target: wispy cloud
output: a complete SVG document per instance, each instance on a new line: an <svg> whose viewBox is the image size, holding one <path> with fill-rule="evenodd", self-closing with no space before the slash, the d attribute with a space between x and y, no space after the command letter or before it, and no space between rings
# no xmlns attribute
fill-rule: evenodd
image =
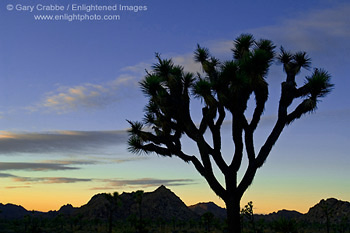
<svg viewBox="0 0 350 233"><path fill-rule="evenodd" d="M345 46L349 48L349 44L347 42L350 38L350 33L349 29L350 21L350 4L344 4L331 9L315 10L309 13L305 13L297 18L286 20L277 25L253 29L252 32L260 36L266 36L269 38L273 38L278 41L276 42L290 45L300 50L313 51L328 51L332 53L336 51L339 52L338 48L342 48Z"/></svg>
<svg viewBox="0 0 350 233"><path fill-rule="evenodd" d="M152 64L147 62L140 62L140 63L130 66L125 67L121 69L121 71L132 72L136 74L140 74L138 75L143 76L145 75L145 71L151 68L152 66Z"/></svg>
<svg viewBox="0 0 350 233"><path fill-rule="evenodd" d="M85 182L89 182L93 180L91 179L74 178L64 177L13 177L12 180L16 182L23 182L27 184L39 183L50 184L57 184L70 183Z"/></svg>
<svg viewBox="0 0 350 233"><path fill-rule="evenodd" d="M0 165L0 171L13 170L25 170L40 171L44 171L55 170L53 171L62 170L72 170L79 169L79 168L70 166L65 164L43 163L38 163L18 162L1 162Z"/></svg>
<svg viewBox="0 0 350 233"><path fill-rule="evenodd" d="M0 173L0 178L6 178L17 177L11 174L5 173Z"/></svg>
<svg viewBox="0 0 350 233"><path fill-rule="evenodd" d="M171 186L175 186L190 185L196 184L196 181L192 179L157 179L151 178L129 179L121 179L117 178L113 179L86 178L68 177L39 177L17 176L6 173L0 173L0 178L5 178L10 179L14 182L19 183L23 183L26 185L33 185L38 183L47 184L63 184L70 183L89 182L100 183L101 186L90 188L93 190L103 190L119 188L138 188L157 187L161 185ZM23 187L21 186L15 186L12 188L19 187Z"/></svg>
<svg viewBox="0 0 350 233"><path fill-rule="evenodd" d="M31 188L31 186L27 185L25 186L8 186L4 188L7 189L20 189L27 188Z"/></svg>
<svg viewBox="0 0 350 233"><path fill-rule="evenodd" d="M58 184L71 183L86 182L90 182L94 180L95 179L87 178L67 177L34 177L22 176L18 176L6 173L0 173L0 178L5 178L10 179L14 182L23 183L27 185L31 185L36 183L51 184ZM14 186L17 187L24 187L22 186ZM15 187L11 186L12 187L14 188Z"/></svg>
<svg viewBox="0 0 350 233"><path fill-rule="evenodd" d="M61 87L54 93L49 93L44 102L41 106L50 109L56 110L60 112L64 112L82 107L85 108L94 108L104 106L105 104L113 99L110 93L109 94L110 90L100 85L95 85L87 83L89 84L84 84L80 86L70 87Z"/></svg>
<svg viewBox="0 0 350 233"><path fill-rule="evenodd" d="M289 49L304 50L310 52L321 52L329 54L339 53L339 48L349 48L350 32L349 28L350 22L350 4L344 4L334 8L328 9L314 10L310 12L304 12L304 14L294 18L290 18L273 25L264 27L247 29L245 33L251 33L257 38L263 38L270 39L278 45L284 45ZM222 59L231 59L232 55L231 49L233 48L233 39L227 40L217 40L207 41L206 44L213 56L217 56ZM195 73L201 70L200 65L194 61L192 52L187 54L178 55L173 57L173 61L177 64L184 66L186 71Z"/></svg>
<svg viewBox="0 0 350 233"><path fill-rule="evenodd" d="M44 177L46 178L41 178L41 181L44 183L53 184L66 183L70 183L85 182L89 182L93 180L91 179L74 178L60 177Z"/></svg>
<svg viewBox="0 0 350 233"><path fill-rule="evenodd" d="M350 4L346 3L333 8L313 10L309 12L302 12L302 14L294 16L296 18L289 18L272 25L256 28L249 28L244 33L251 33L257 38L263 38L270 39L278 45L284 45L287 49L304 50L310 52L321 52L328 55L348 51L343 48L349 49L350 32L349 28L350 22ZM214 40L206 42L207 46L212 54L212 55L226 58L228 55L232 57L233 39L227 40Z"/></svg>
<svg viewBox="0 0 350 233"><path fill-rule="evenodd" d="M120 164L121 163L129 162L140 161L147 160L150 158L148 157L132 157L128 158L124 158L112 159L107 159L111 162Z"/></svg>
<svg viewBox="0 0 350 233"><path fill-rule="evenodd" d="M77 165L93 165L99 163L101 163L95 160L80 159L82 160L47 160L40 162L42 163L57 164L66 165L64 166Z"/></svg>
<svg viewBox="0 0 350 233"><path fill-rule="evenodd" d="M63 154L74 153L84 153L88 154L102 148L115 145L124 145L127 140L127 131L57 131L33 133L18 133L3 131L0 134L0 153L4 155L8 154L25 153L59 153Z"/></svg>
<svg viewBox="0 0 350 233"><path fill-rule="evenodd" d="M176 65L180 65L184 67L184 71L186 72L190 72L196 74L197 72L201 72L201 65L198 63L194 61L194 57L193 53L191 53L187 54L174 56L172 59L173 61Z"/></svg>
<svg viewBox="0 0 350 233"><path fill-rule="evenodd" d="M103 181L108 183L108 187L138 187L142 188L151 187L156 187L161 185L172 186L191 185L195 183L196 182L192 179L160 179L146 178L143 178L139 179L107 179L103 180Z"/></svg>
<svg viewBox="0 0 350 233"><path fill-rule="evenodd" d="M98 109L103 108L111 104L119 101L120 99L128 97L129 92L124 90L135 88L138 81L140 79L139 74L135 74L137 70L135 67L126 67L126 71L129 71L134 74L120 74L115 80L103 83L84 83L79 85L68 87L70 86L60 86L54 91L46 93L44 99L39 103L26 108L31 111L45 111L61 113L65 113L82 109Z"/></svg>

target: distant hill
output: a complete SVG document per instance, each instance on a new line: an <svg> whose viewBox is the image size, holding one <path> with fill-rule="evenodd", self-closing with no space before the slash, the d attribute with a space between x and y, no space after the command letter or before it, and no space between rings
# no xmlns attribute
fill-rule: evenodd
<svg viewBox="0 0 350 233"><path fill-rule="evenodd" d="M151 220L162 219L168 221L174 219L183 220L196 219L200 217L189 209L178 196L164 186L161 186L152 192L145 192L143 195L141 205L142 216L147 219L153 219ZM73 214L78 214L84 216L84 218L107 218L108 214L108 201L105 194L97 194L85 205L76 210ZM132 193L123 193L120 195L121 205L116 207L115 217L119 219L126 219L132 215L138 216L139 212L139 206L134 197L134 192Z"/></svg>
<svg viewBox="0 0 350 233"><path fill-rule="evenodd" d="M0 218L3 219L18 219L23 218L26 214L27 216L28 212L24 207L12 204L8 204L4 205L0 203Z"/></svg>
<svg viewBox="0 0 350 233"><path fill-rule="evenodd" d="M78 215L82 216L87 219L92 219L96 218L103 219L107 219L108 215L108 211L107 207L109 203L107 199L107 194L105 193L100 193L102 194L97 194L92 197L87 204L86 204L75 210L70 213L70 215Z"/></svg>
<svg viewBox="0 0 350 233"><path fill-rule="evenodd" d="M280 210L276 212L275 212L265 215L262 214L256 215L256 219L264 219L264 220L269 222L277 220L282 218L285 219L289 220L292 219L298 219L302 217L303 215L302 213L295 211L287 210L283 209L285 210Z"/></svg>
<svg viewBox="0 0 350 233"><path fill-rule="evenodd" d="M153 219L161 218L165 220L171 220L174 218L180 220L186 220L198 218L198 215L191 211L180 198L171 191L164 186L161 186L153 192L149 193L145 193L143 203L143 208L145 209L144 213L148 218Z"/></svg>
<svg viewBox="0 0 350 233"><path fill-rule="evenodd" d="M71 205L72 204L68 204L63 206L58 210L58 213L65 215L72 215L75 211L79 209L80 208L76 208Z"/></svg>
<svg viewBox="0 0 350 233"><path fill-rule="evenodd" d="M308 213L303 217L304 220L308 222L320 222L325 223L326 221L326 215L328 215L330 222L338 222L344 220L350 221L350 202L349 202L338 200L334 198L330 198L325 200L324 199L322 200L317 204L309 209Z"/></svg>
<svg viewBox="0 0 350 233"><path fill-rule="evenodd" d="M207 212L212 212L217 219L226 219L226 210L218 206L213 202L201 203L187 207L181 199L169 189L164 186L161 186L152 192L145 192L142 197L141 208L143 219L170 221L174 219L181 220L198 219ZM10 204L5 205L0 203L0 219L21 219L27 215L36 216L47 218L53 218L59 215L68 216L78 216L88 220L97 220L95 219L107 220L110 206L106 193L101 193L93 196L88 203L80 207L74 207L69 204L63 206L57 211L50 211L46 213L35 211L29 211L21 206ZM256 215L256 220L263 219L266 221L273 221L281 218L288 219L294 219L298 221L324 223L326 220L326 213L333 223L350 219L350 203L332 198L321 201L310 209L307 214L302 214L296 211L284 210L265 215ZM138 203L135 199L135 192L130 193L122 193L120 196L121 205L114 206L114 219L125 220L131 216L137 217L140 209Z"/></svg>
<svg viewBox="0 0 350 233"><path fill-rule="evenodd" d="M206 213L209 212L210 212L217 218L221 219L225 219L226 217L226 209L223 208L216 205L216 204L212 202L208 202L206 203L200 203L193 205L189 206L190 209L197 214L201 216Z"/></svg>

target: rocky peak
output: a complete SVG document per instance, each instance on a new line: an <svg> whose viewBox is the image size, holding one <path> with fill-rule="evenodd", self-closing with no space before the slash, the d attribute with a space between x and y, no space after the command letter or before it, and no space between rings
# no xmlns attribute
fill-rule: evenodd
<svg viewBox="0 0 350 233"><path fill-rule="evenodd" d="M147 195L150 195L162 197L162 196L165 197L175 197L179 199L176 194L171 191L171 190L167 188L163 185L161 185L161 186L157 188L157 189L152 192L148 193L144 193Z"/></svg>
<svg viewBox="0 0 350 233"><path fill-rule="evenodd" d="M350 202L338 200L334 198L329 198L325 200L323 198L319 203L309 209L309 210L305 217L307 221L312 222L326 222L326 218L328 217L331 222L337 221L341 221L341 219L346 219L346 218L350 219Z"/></svg>
<svg viewBox="0 0 350 233"><path fill-rule="evenodd" d="M153 217L152 215L158 216L155 218L161 218L165 220L170 220L174 218L181 220L184 220L199 217L194 213L192 212L178 196L169 189L162 185L154 191L149 193L145 193L143 202L143 206L145 210L145 214Z"/></svg>
<svg viewBox="0 0 350 233"><path fill-rule="evenodd" d="M154 192L161 191L169 191L171 190L167 188L163 185L159 186Z"/></svg>
<svg viewBox="0 0 350 233"><path fill-rule="evenodd" d="M191 209L191 210L201 216L206 213L209 212L210 212L217 218L221 219L225 219L226 217L226 210L223 208L216 205L216 204L212 202L209 202L205 203L199 203L188 207Z"/></svg>
<svg viewBox="0 0 350 233"><path fill-rule="evenodd" d="M77 208L75 208L70 204L66 204L68 205L64 205L59 209L58 213L60 214L67 215L72 215L73 213Z"/></svg>

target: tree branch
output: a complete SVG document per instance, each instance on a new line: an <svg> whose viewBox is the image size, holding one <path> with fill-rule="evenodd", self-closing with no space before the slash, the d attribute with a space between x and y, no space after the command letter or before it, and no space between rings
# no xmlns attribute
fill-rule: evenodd
<svg viewBox="0 0 350 233"><path fill-rule="evenodd" d="M146 152L146 153L150 152L154 152L165 157L172 157L172 154L169 149L159 146L156 145L152 143L148 143L150 144L146 144L141 146L142 150Z"/></svg>
<svg viewBox="0 0 350 233"><path fill-rule="evenodd" d="M239 168L240 168L243 156L243 140L242 136L243 132L243 128L245 123L244 119L246 118L244 116L242 112L242 114L231 114L233 115L232 124L232 138L235 146L235 150L232 161L230 165L230 168L234 170L236 172L238 172Z"/></svg>
<svg viewBox="0 0 350 233"><path fill-rule="evenodd" d="M188 162L192 162L195 167L200 174L205 178L210 186L217 195L223 198L225 194L225 190L222 186L217 180L214 174L209 160L209 165L207 160L202 161L205 165L204 167L199 160L194 156L191 156L187 155L183 152L181 150L173 151L170 149L155 145L156 144L150 143L149 144L143 145L142 146L142 150L146 152L154 152L160 155L167 157L172 157L172 155L175 155L184 161L188 163ZM204 158L208 157L209 159L209 156L201 156ZM173 149L175 148L171 147L169 147Z"/></svg>
<svg viewBox="0 0 350 233"><path fill-rule="evenodd" d="M214 160L223 174L226 174L228 167L222 156L221 149L221 125L214 125L213 119L210 123L209 121L209 127L212 133L213 145L214 146L212 154Z"/></svg>
<svg viewBox="0 0 350 233"><path fill-rule="evenodd" d="M267 139L265 143L261 148L256 158L256 165L258 168L262 166L266 160L266 159L270 152L273 146L276 142L284 128L286 124L285 119L278 119L272 131Z"/></svg>
<svg viewBox="0 0 350 233"><path fill-rule="evenodd" d="M250 163L255 160L255 154L254 143L253 132L255 132L251 129L252 128L248 126L246 127L245 128L245 145L248 158L249 162Z"/></svg>
<svg viewBox="0 0 350 233"><path fill-rule="evenodd" d="M225 116L226 116L224 107L220 104L217 105L219 105L218 108L219 116L215 124L216 127L221 127L222 124L225 118Z"/></svg>
<svg viewBox="0 0 350 233"><path fill-rule="evenodd" d="M256 165L255 160L251 161L249 161L249 164L244 176L241 181L237 188L237 194L240 196L238 197L242 197L244 193L247 189L252 183L256 173L258 167Z"/></svg>
<svg viewBox="0 0 350 233"><path fill-rule="evenodd" d="M265 107L265 104L268 98L268 91L267 86L265 87L260 87L265 89L261 90L254 90L256 102L256 106L254 110L253 117L250 123L250 129L253 133L255 131L262 115Z"/></svg>
<svg viewBox="0 0 350 233"><path fill-rule="evenodd" d="M289 124L295 120L296 119L300 118L302 115L312 111L316 108L316 100L314 100L310 98L309 98L307 99L306 99L296 107L294 111L287 115L286 119L286 123Z"/></svg>

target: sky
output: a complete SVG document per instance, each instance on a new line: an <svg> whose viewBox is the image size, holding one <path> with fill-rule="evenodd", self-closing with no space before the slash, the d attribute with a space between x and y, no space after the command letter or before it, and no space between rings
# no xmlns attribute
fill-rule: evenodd
<svg viewBox="0 0 350 233"><path fill-rule="evenodd" d="M222 61L233 59L231 50L235 38L243 33L252 33L256 39L263 38L273 40L277 52L281 46L290 51L306 51L312 60L312 68L323 68L331 74L335 89L319 103L316 112L306 115L286 128L277 142L263 167L258 171L253 183L242 198L242 206L252 200L255 213L268 213L282 209L296 210L304 213L322 199L333 197L350 202L350 158L349 153L350 125L348 121L350 115L349 80L348 68L350 64L350 2L338 0L282 1L193 0L189 1L136 0L4 0L0 4L0 204L13 203L31 210L45 211L58 209L63 205L69 203L77 207L87 203L94 194L105 192L129 192L139 190L152 191L161 185L165 185L180 197L187 205L212 201L224 207L222 200L214 194L192 165L175 158L163 158L153 154L145 155L134 155L127 151L128 127L127 120L141 120L147 99L142 93L138 83L155 62L155 52L160 53L163 58L172 58L174 63L184 66L186 71L195 73L201 69L193 60L193 53L197 44L209 48L211 53ZM275 62L271 67L267 77L270 95L265 111L255 136L256 148L262 145L275 122L281 83L285 77L282 66ZM230 135L230 119L227 118L223 128L223 152L227 160L232 153L233 147ZM88 11L89 7L126 5L129 10L102 10ZM310 75L312 70L303 70L296 81L302 85L306 76ZM192 112L195 119L199 116L201 105L194 100ZM195 146L188 140L184 140L184 150L196 153ZM57 16L56 20L43 20L51 16Z"/></svg>

